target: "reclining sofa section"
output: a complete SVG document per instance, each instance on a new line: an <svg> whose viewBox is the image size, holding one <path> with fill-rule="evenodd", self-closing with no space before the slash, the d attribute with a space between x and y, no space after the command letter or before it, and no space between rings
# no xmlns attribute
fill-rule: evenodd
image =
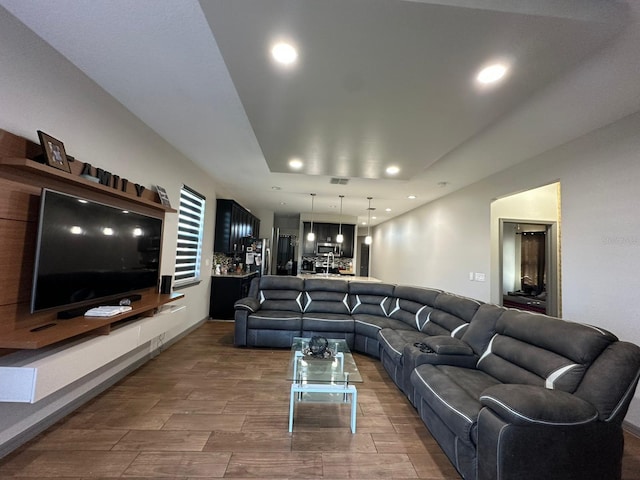
<svg viewBox="0 0 640 480"><path fill-rule="evenodd" d="M558 479L620 479L623 448L622 424L640 377L640 347L619 341L613 334L598 328L546 316L496 306L433 289L386 284L323 279L266 276L253 280L248 297L235 302L235 342L237 346L290 347L294 336L321 335L330 338L344 338L353 350L381 359L383 367L416 408L421 418L459 473L467 480Z"/></svg>

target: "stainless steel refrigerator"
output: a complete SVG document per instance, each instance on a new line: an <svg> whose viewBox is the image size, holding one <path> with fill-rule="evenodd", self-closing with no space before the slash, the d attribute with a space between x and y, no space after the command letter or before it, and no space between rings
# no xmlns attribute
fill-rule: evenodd
<svg viewBox="0 0 640 480"><path fill-rule="evenodd" d="M270 274L270 259L271 255L270 248L270 240L264 238L260 239L251 239L245 248L245 264L249 272L259 272L260 276Z"/></svg>

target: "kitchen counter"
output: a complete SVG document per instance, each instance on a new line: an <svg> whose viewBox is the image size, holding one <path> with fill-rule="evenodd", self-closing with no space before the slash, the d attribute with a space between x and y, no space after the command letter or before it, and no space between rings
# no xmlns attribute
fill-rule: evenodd
<svg viewBox="0 0 640 480"><path fill-rule="evenodd" d="M246 277L255 275L259 272L244 272L242 273L231 273L213 274L212 277L221 278L221 277L228 278L246 278Z"/></svg>
<svg viewBox="0 0 640 480"><path fill-rule="evenodd" d="M247 296L251 282L258 274L258 272L238 273L212 275L209 312L210 317L216 319L234 319L234 302L240 299Z"/></svg>
<svg viewBox="0 0 640 480"><path fill-rule="evenodd" d="M329 274L321 274L305 273L303 274L299 274L297 278L310 279L327 279L338 280L342 279L351 282L373 282L378 283L382 281L374 277L355 276L351 275Z"/></svg>

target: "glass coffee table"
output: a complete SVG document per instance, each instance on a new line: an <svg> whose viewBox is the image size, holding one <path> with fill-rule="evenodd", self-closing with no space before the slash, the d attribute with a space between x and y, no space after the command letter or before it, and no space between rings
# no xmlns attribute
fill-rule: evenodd
<svg viewBox="0 0 640 480"><path fill-rule="evenodd" d="M363 382L345 339L328 339L328 347L324 357L320 358L313 355L309 346L310 338L295 337L292 346L287 378L292 382L290 395L289 432L293 431L294 409L296 402L314 402L351 403L351 430L354 434L356 430L357 391L354 383Z"/></svg>

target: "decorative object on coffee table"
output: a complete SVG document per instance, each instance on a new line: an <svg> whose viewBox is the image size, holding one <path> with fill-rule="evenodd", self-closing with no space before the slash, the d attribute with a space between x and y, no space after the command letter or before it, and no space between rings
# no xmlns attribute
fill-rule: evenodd
<svg viewBox="0 0 640 480"><path fill-rule="evenodd" d="M47 165L71 173L71 171L63 143L59 140L39 130L37 131Z"/></svg>
<svg viewBox="0 0 640 480"><path fill-rule="evenodd" d="M329 343L326 337L319 336L313 336L309 341L309 346L305 349L303 353L310 356L314 358L332 358L333 354L328 347Z"/></svg>

